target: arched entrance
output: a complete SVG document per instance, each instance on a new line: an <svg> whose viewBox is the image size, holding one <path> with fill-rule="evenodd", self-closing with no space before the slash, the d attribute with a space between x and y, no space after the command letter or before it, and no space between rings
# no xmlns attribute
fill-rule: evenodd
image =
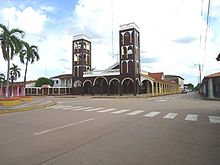
<svg viewBox="0 0 220 165"><path fill-rule="evenodd" d="M119 94L120 94L120 81L119 80L115 78L116 79L111 79L109 83L109 89L110 95Z"/></svg>
<svg viewBox="0 0 220 165"><path fill-rule="evenodd" d="M122 83L122 94L133 94L134 92L134 81L131 79L129 78L127 78L123 80Z"/></svg>
<svg viewBox="0 0 220 165"><path fill-rule="evenodd" d="M103 95L104 94L108 94L108 82L106 78L104 77L97 77L94 81L93 86L93 90L94 94L99 94Z"/></svg>
<svg viewBox="0 0 220 165"><path fill-rule="evenodd" d="M143 80L141 86L141 93L144 94L152 95L153 91L152 90L152 85L150 81L148 80Z"/></svg>
<svg viewBox="0 0 220 165"><path fill-rule="evenodd" d="M84 82L83 85L83 94L92 94L92 82L88 80Z"/></svg>
<svg viewBox="0 0 220 165"><path fill-rule="evenodd" d="M80 94L81 92L82 86L82 82L78 80L76 81L75 81L73 85L74 87L74 93L76 94Z"/></svg>

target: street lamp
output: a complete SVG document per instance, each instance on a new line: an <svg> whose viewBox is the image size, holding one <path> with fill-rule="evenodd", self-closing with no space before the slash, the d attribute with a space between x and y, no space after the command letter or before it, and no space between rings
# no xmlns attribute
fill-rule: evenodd
<svg viewBox="0 0 220 165"><path fill-rule="evenodd" d="M194 66L198 66L199 68L199 84L201 84L201 64L194 64Z"/></svg>
<svg viewBox="0 0 220 165"><path fill-rule="evenodd" d="M220 52L216 59L218 61L220 61Z"/></svg>

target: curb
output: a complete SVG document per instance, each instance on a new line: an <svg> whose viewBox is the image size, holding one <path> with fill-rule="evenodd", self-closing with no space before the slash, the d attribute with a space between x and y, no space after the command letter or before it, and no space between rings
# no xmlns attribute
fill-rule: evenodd
<svg viewBox="0 0 220 165"><path fill-rule="evenodd" d="M56 102L53 102L52 100L52 102L40 105L38 105L30 107L22 108L18 109L6 110L0 110L0 114L10 113L19 112L23 112L33 110L39 109L51 106L56 105Z"/></svg>

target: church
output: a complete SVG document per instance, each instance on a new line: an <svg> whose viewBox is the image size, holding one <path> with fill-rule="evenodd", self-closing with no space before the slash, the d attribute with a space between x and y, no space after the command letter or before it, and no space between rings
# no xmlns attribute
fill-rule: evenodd
<svg viewBox="0 0 220 165"><path fill-rule="evenodd" d="M178 83L170 81L165 79L164 73L148 73L141 70L140 63L141 65L140 56L140 37L139 28L134 22L129 24L125 24L120 26L119 37L119 62L114 64L105 70L97 71L92 71L91 60L92 56L91 45L92 44L89 38L84 35L78 35L73 37L72 50L72 84L73 94L81 95L88 94L94 95L98 94L105 95L121 95L134 94L132 95L152 93L159 94L177 93L180 92L180 87Z"/></svg>
<svg viewBox="0 0 220 165"><path fill-rule="evenodd" d="M106 96L117 95L121 96L124 95L139 95L154 96L170 94L181 93L184 87L184 80L182 77L174 75L164 75L164 72L152 73L141 70L140 45L140 38L139 27L134 23L120 25L119 36L119 62L116 63L104 70L93 70L91 62L92 56L92 42L88 37L82 34L80 35L73 36L72 47L72 73L55 76L51 78L54 82L54 87L47 86L41 87L28 87L25 89L26 95L108 95Z"/></svg>

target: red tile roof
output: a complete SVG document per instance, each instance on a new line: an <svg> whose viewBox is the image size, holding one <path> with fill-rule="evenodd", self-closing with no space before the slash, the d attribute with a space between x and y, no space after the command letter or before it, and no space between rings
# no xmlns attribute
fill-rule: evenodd
<svg viewBox="0 0 220 165"><path fill-rule="evenodd" d="M72 74L64 74L60 75L52 77L53 78L60 78L61 79L72 78Z"/></svg>
<svg viewBox="0 0 220 165"><path fill-rule="evenodd" d="M150 73L149 71L148 76L154 78L156 80L162 80L163 74L163 72L154 73Z"/></svg>
<svg viewBox="0 0 220 165"><path fill-rule="evenodd" d="M211 74L207 76L204 77L206 78L211 78L220 77L220 72L216 72L218 73Z"/></svg>

